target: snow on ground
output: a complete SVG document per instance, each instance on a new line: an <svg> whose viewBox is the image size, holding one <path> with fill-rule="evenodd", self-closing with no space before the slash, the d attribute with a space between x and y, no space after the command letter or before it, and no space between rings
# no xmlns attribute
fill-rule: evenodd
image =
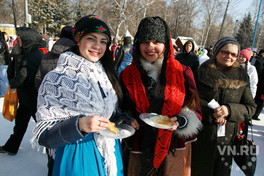
<svg viewBox="0 0 264 176"><path fill-rule="evenodd" d="M29 141L32 135L32 130L35 124L34 120L31 120L28 127L27 131L21 144L20 149L16 156L11 156L7 154L0 154L0 176L12 176L16 175L21 176L47 176L47 156L41 152L31 148ZM264 110L260 116L261 121L253 121L253 132L254 140L258 148L257 165L255 176L264 176L264 166L263 168L264 158ZM14 120L12 123L6 120L0 114L0 143L1 147L7 140L12 132L14 124ZM241 171L234 162L232 171L231 176L241 176L245 175ZM3 99L4 98L0 98L0 112L2 111Z"/></svg>

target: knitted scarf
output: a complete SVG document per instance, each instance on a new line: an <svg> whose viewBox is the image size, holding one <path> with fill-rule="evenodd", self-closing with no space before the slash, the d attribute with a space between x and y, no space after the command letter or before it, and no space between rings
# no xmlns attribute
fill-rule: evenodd
<svg viewBox="0 0 264 176"><path fill-rule="evenodd" d="M86 59L71 52L66 52L60 55L57 65L57 67L46 75L39 89L38 102L38 107L36 117L38 122L33 131L33 137L30 141L34 144L37 145L39 137L44 131L65 120L80 115L90 116L95 115L99 115L108 118L110 118L116 107L117 101L117 97L111 83L108 78L100 61L95 63L91 62ZM97 148L102 156L104 157L106 174L113 176L117 174L116 158L114 152L115 139L104 137L98 133L94 133L94 138ZM104 92L105 96L102 96L102 91Z"/></svg>
<svg viewBox="0 0 264 176"><path fill-rule="evenodd" d="M164 96L165 98L161 113L170 117L180 112L185 98L185 89L184 82L183 71L182 67L180 63L174 59L172 52L171 52L167 60L166 77L166 84L164 92ZM150 106L143 83L142 85L141 75L138 69L137 70L136 62L133 60L132 64L126 67L121 76L123 80L124 84L127 89L132 100L135 102L137 111L141 113L147 113ZM172 131L165 130L163 129L159 129L156 143L153 164L154 168L159 168L159 167L167 154L171 143ZM170 46L170 50L173 51L173 50Z"/></svg>

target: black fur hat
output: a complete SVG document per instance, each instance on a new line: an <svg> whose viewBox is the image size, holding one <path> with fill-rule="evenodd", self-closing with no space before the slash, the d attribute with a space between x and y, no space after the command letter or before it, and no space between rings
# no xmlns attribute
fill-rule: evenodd
<svg viewBox="0 0 264 176"><path fill-rule="evenodd" d="M150 40L154 40L158 42L164 43L166 49L164 54L165 56L165 60L167 60L167 56L169 55L170 51L170 35L169 28L166 22L160 17L156 16L157 17L147 17L141 20L141 21L138 27L138 30L134 38L134 43L133 54L134 56L138 56L140 55L139 46L141 43Z"/></svg>
<svg viewBox="0 0 264 176"><path fill-rule="evenodd" d="M134 44L139 44L146 41L150 40L154 40L158 42L161 42L165 44L167 39L166 36L166 27L164 24L164 20L159 17L148 17L143 19L142 19L138 27L138 30L135 36L134 42L136 43Z"/></svg>
<svg viewBox="0 0 264 176"><path fill-rule="evenodd" d="M163 43L165 45L164 60L163 60L161 72L160 77L161 84L164 85L166 84L166 75L167 61L173 52L173 48L170 37L170 33L169 28L165 20L160 17L156 16L157 17L149 17L142 19L138 27L138 30L136 34L134 39L133 54L133 58L134 62L141 56L140 49L140 44L143 42L150 40L155 40L155 41Z"/></svg>

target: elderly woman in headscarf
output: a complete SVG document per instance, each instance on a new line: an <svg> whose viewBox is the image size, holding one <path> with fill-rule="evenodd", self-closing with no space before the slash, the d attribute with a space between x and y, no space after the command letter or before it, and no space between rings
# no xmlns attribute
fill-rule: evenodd
<svg viewBox="0 0 264 176"><path fill-rule="evenodd" d="M247 72L236 60L239 55L240 47L239 43L234 38L224 37L216 42L213 49L213 58L208 60L201 65L198 70L196 80L203 117L202 121L203 125L203 128L197 137L199 139L193 144L192 157L192 176L226 176L230 175L232 164L232 154L230 151L234 142L234 138L239 134L239 122L244 121L246 117L251 118L255 111L256 106L251 93ZM213 99L217 102L215 106L209 108L208 103ZM218 129L223 129L223 131L218 131Z"/></svg>

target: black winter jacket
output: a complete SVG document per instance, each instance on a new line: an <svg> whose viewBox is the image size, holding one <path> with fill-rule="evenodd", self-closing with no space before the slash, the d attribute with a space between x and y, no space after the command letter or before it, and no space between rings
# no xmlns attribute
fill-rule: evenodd
<svg viewBox="0 0 264 176"><path fill-rule="evenodd" d="M10 59L9 54L9 52L6 44L3 38L2 37L1 33L0 35L0 65L8 65Z"/></svg>
<svg viewBox="0 0 264 176"><path fill-rule="evenodd" d="M198 56L195 55L194 50L194 44L191 40L190 42L191 42L193 46L192 50L188 53L186 51L185 47L187 42L184 44L182 52L176 55L175 59L179 61L182 64L186 66L188 66L192 69L193 73L195 73L199 65L199 60Z"/></svg>
<svg viewBox="0 0 264 176"><path fill-rule="evenodd" d="M39 48L45 47L45 43L42 39L40 34L36 31L34 29L21 27L23 28L17 28L17 33L20 37L22 41L21 54L17 55L20 56L18 66L17 66L15 75L11 76L9 74L9 83L11 87L12 88L16 88L18 93L18 95L19 103L24 105L26 107L31 109L32 108L36 109L37 101L37 91L35 87L34 86L35 76L37 71L40 64L40 61L43 55L43 52L38 49Z"/></svg>
<svg viewBox="0 0 264 176"><path fill-rule="evenodd" d="M76 44L71 40L67 38L61 38L53 45L52 50L42 57L44 58L41 59L41 63L37 72L35 79L35 85L36 89L38 89L44 77L47 73L55 68L56 68L58 59L59 59L60 54L69 49Z"/></svg>

